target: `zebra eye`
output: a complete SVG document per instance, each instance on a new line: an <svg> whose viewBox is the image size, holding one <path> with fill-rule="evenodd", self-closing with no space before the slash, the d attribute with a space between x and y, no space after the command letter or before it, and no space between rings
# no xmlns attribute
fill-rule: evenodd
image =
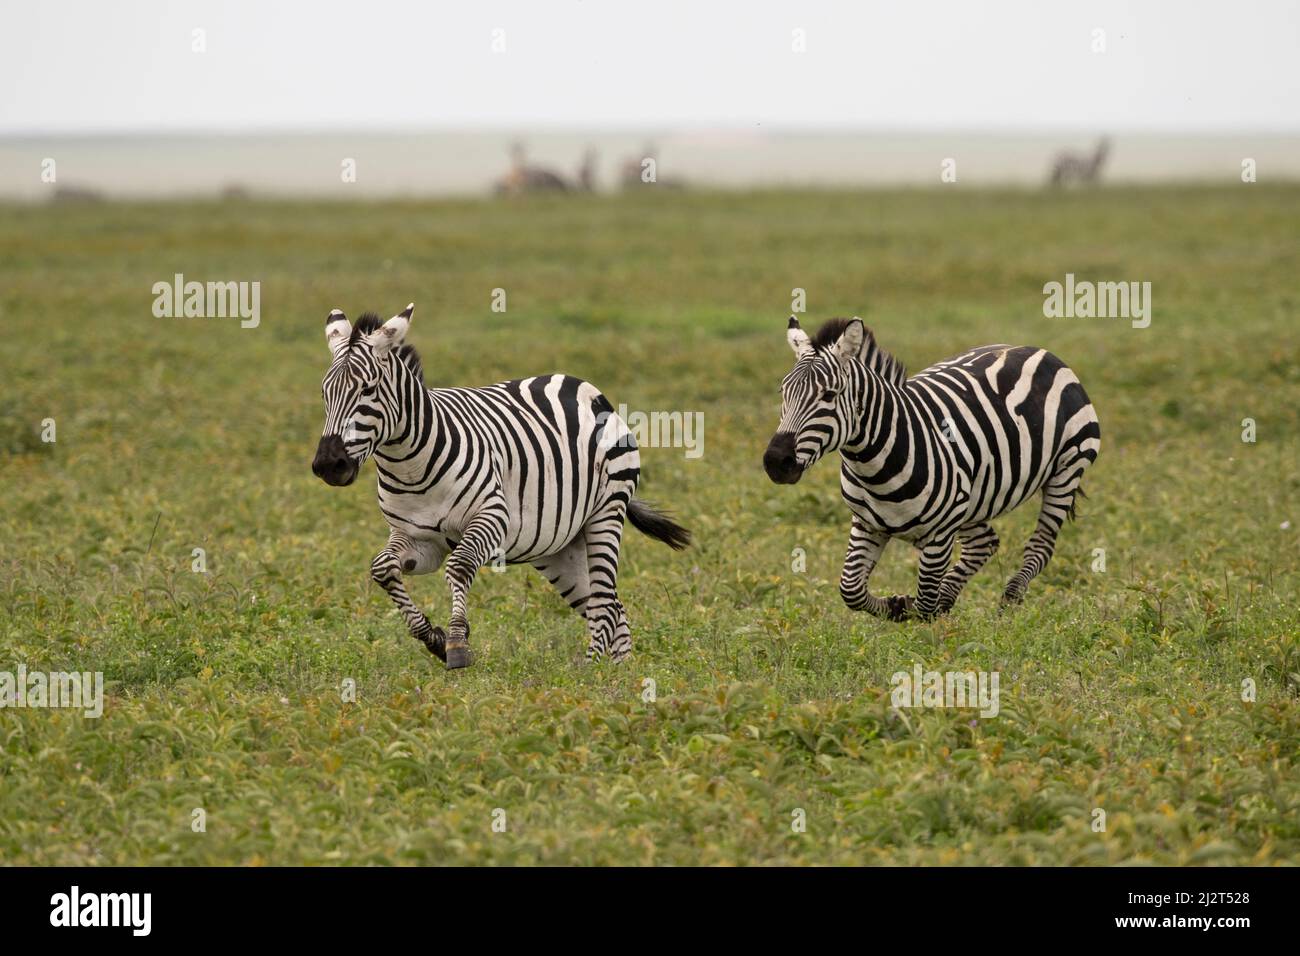
<svg viewBox="0 0 1300 956"><path fill-rule="evenodd" d="M822 402L833 402L835 399L837 394L835 390L831 389L828 389L822 392Z"/></svg>

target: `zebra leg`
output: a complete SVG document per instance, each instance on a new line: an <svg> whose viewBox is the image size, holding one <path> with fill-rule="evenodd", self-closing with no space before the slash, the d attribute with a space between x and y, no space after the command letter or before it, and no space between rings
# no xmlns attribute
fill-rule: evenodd
<svg viewBox="0 0 1300 956"><path fill-rule="evenodd" d="M883 598L872 595L869 590L869 579L890 537L885 533L868 527L854 516L850 533L850 539L840 580L840 594L845 604L852 610L864 610L875 616L897 621L904 620L911 608L911 597L899 596Z"/></svg>
<svg viewBox="0 0 1300 956"><path fill-rule="evenodd" d="M933 542L922 547L921 552L918 579L918 591L915 608L917 616L927 620L937 616L940 599L940 587L951 560L954 540L951 536L941 541Z"/></svg>
<svg viewBox="0 0 1300 956"><path fill-rule="evenodd" d="M624 611L617 594L618 567L627 498L619 495L584 527L588 569L589 594L584 610L589 632L588 661L597 660L607 651L614 662L624 661L631 653L631 638Z"/></svg>
<svg viewBox="0 0 1300 956"><path fill-rule="evenodd" d="M402 575L404 570L410 573L427 573L441 563L443 555L427 545L419 546L404 534L395 530L390 533L388 545L372 560L371 571L372 579L383 588L402 614L412 635L441 660L446 661L445 645L447 635L441 627L432 626L427 617L411 600L404 586Z"/></svg>
<svg viewBox="0 0 1300 956"><path fill-rule="evenodd" d="M967 582L979 571L996 552L999 546L999 539L993 528L984 521L961 529L956 533L961 545L960 559L957 564L944 575L940 588L940 594L937 612L942 615L950 611Z"/></svg>
<svg viewBox="0 0 1300 956"><path fill-rule="evenodd" d="M451 592L451 614L446 641L446 665L448 670L466 667L471 663L468 642L470 629L467 617L467 596L477 570L488 562L500 549L505 529L504 517L494 511L480 514L469 523L462 538L448 556L445 577Z"/></svg>
<svg viewBox="0 0 1300 956"><path fill-rule="evenodd" d="M1059 472L1050 479L1043 492L1043 502L1036 527L1025 546L1021 568L1007 583L1002 600L1003 604L1017 604L1022 601L1028 584L1046 565L1053 554L1058 533L1067 516L1073 513L1076 495L1084 470L1090 462L1086 460L1080 465L1077 458L1068 474Z"/></svg>
<svg viewBox="0 0 1300 956"><path fill-rule="evenodd" d="M547 577L574 610L586 617L586 605L590 590L588 555L585 537L579 537L561 552L538 561L533 565ZM623 660L631 650L631 635L624 606L617 601L612 646L616 653L619 648L626 648L621 658L615 654L615 660ZM589 645L588 658L593 657L592 650ZM601 656L598 650L594 656Z"/></svg>
<svg viewBox="0 0 1300 956"><path fill-rule="evenodd" d="M617 605L617 616L614 633L613 646L615 650L614 660L624 660L631 653L631 633L624 605L619 601ZM620 648L626 648L621 657L616 655Z"/></svg>
<svg viewBox="0 0 1300 956"><path fill-rule="evenodd" d="M574 611L585 618L585 608L590 591L586 537L581 533L557 554L546 556L534 562L533 566L545 576Z"/></svg>

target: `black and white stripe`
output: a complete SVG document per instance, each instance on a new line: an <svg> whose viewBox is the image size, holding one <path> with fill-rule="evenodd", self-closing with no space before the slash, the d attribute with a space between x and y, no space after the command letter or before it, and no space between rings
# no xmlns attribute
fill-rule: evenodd
<svg viewBox="0 0 1300 956"><path fill-rule="evenodd" d="M1099 453L1100 434L1097 416L1077 377L1060 359L1043 349L997 345L974 349L908 378L902 364L881 349L859 319L829 321L811 340L792 316L786 333L797 362L782 384L782 417L763 459L771 480L791 484L824 455L837 450L841 453L841 492L854 517L839 590L848 606L897 620L914 613L926 618L949 610L967 582L995 553L999 540L988 522L1041 491L1043 503L1020 568L1005 586L1003 601L1020 602L1030 581L1050 560L1060 527L1073 513L1082 475ZM888 540L901 537L921 550L917 597L876 597L868 590L868 580ZM960 560L949 568L955 544L960 542Z"/></svg>
<svg viewBox="0 0 1300 956"><path fill-rule="evenodd" d="M413 635L452 668L468 664L467 594L476 572L486 564L529 563L542 572L589 625L588 658L624 659L631 650L630 630L617 591L618 562L625 514L637 528L677 549L686 546L690 534L633 497L639 479L639 453L634 439L605 397L592 384L560 374L510 381L480 388L425 388L418 355L403 343L414 306L383 323L373 314L364 315L353 328L338 310L327 318L326 337L335 358L322 382L327 418L312 470L330 485L350 485L364 460L375 457L379 506L390 526L389 543L372 562L372 576L401 610ZM448 630L432 626L406 593L401 576L435 571L443 563L452 598Z"/></svg>

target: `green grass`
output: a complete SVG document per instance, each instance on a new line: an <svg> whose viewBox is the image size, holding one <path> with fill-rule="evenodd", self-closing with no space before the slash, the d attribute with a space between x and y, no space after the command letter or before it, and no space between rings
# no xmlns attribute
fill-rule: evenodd
<svg viewBox="0 0 1300 956"><path fill-rule="evenodd" d="M516 203L164 204L4 208L0 221L0 482L0 669L103 671L108 682L102 719L66 710L0 710L0 861L25 864L250 863L1281 863L1300 859L1300 612L1296 605L1300 523L1299 187L1242 186L1222 189L1120 189L1060 195L944 190L885 193L655 194ZM413 334L432 384L478 384L557 369L590 379L629 409L703 411L704 457L688 461L679 448L644 450L642 496L676 511L698 543L680 556L628 530L621 586L634 631L633 661L584 666L585 629L531 568L481 575L470 598L476 665L449 675L411 637L367 572L386 535L368 468L354 488L329 489L308 471L322 419L323 319L331 307L391 314L415 300ZM844 609L835 588L849 524L830 461L794 488L772 486L759 467L791 358L783 336L793 287L808 290L808 321L857 312L913 371L979 343L1008 342L1050 347L1077 371L1101 416L1103 444L1080 514L1020 610L1000 615L996 601L1035 518L1033 505L998 522L1004 548L945 620L893 626ZM931 670L998 670L1002 714L986 721L965 710L890 710L890 676L919 662ZM1155 318L1144 331L1121 319L1044 319L1042 285L1070 272L1082 279L1151 281ZM179 272L198 280L260 280L262 325L244 331L234 319L154 319L150 286ZM879 594L913 590L916 556L895 542L872 582ZM413 580L414 598L445 623L446 587L437 575ZM489 310L495 287L507 289L508 312ZM57 421L57 443L39 440L44 418ZM191 572L192 549L202 547L209 573ZM1257 421L1258 441L1240 440L1245 417ZM206 810L206 833L191 832L193 809ZM807 552L806 573L791 571L794 548ZM1106 573L1092 572L1094 548L1106 549ZM356 703L340 700L344 680L356 681Z"/></svg>

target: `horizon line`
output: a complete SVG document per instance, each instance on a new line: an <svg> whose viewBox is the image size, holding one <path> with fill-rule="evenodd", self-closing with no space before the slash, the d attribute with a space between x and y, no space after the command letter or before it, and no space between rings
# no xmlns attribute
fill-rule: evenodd
<svg viewBox="0 0 1300 956"><path fill-rule="evenodd" d="M442 134L463 135L593 135L666 136L682 134L823 135L914 135L1011 136L1088 135L1233 137L1246 136L1300 136L1300 125L1293 127L1106 126L1080 125L984 125L922 126L898 124L867 125L831 124L780 124L742 123L734 122L702 123L703 122L588 125L571 123L497 124L343 124L326 126L304 125L220 125L187 127L57 128L0 130L0 140L60 138L66 139L185 138L239 136L412 135Z"/></svg>

